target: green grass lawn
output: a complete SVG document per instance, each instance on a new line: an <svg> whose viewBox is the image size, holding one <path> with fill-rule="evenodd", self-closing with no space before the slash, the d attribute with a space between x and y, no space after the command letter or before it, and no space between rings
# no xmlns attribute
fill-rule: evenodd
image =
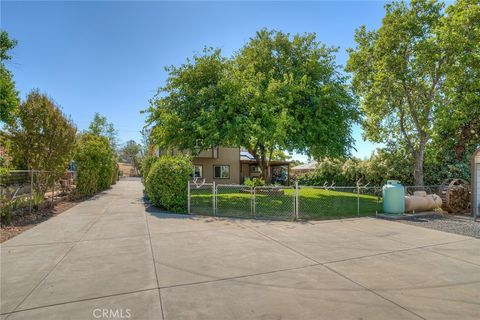
<svg viewBox="0 0 480 320"><path fill-rule="evenodd" d="M354 188L340 191L326 190L314 188L301 188L299 192L299 219L331 219L362 216L374 216L377 211L380 211L381 202L377 202L377 197L372 195L361 194L359 198L359 213L357 207L357 194ZM227 188L223 187L219 189L217 199L217 216L248 217L267 218L290 219L294 218L294 189L286 189L283 194L274 193L270 194L255 194L255 216L252 207L252 195L246 192L240 187L235 187ZM197 214L212 215L213 199L210 188L206 189L192 189L191 194L191 212Z"/></svg>

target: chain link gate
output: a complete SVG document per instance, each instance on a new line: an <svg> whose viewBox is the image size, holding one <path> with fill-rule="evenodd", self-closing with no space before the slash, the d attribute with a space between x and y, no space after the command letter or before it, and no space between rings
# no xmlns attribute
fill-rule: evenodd
<svg viewBox="0 0 480 320"><path fill-rule="evenodd" d="M266 219L296 219L296 189L291 186L258 186L254 188L253 212L255 218Z"/></svg>
<svg viewBox="0 0 480 320"><path fill-rule="evenodd" d="M209 183L204 183L188 182L188 214L195 214L226 217L249 218L272 219L292 219L296 218L296 189L293 187L282 187L274 186L253 188L245 185L232 185Z"/></svg>
<svg viewBox="0 0 480 320"><path fill-rule="evenodd" d="M253 217L252 203L253 195L253 190L251 187L243 185L229 185L217 184L215 194L216 202L215 215L218 216L230 217L249 218Z"/></svg>

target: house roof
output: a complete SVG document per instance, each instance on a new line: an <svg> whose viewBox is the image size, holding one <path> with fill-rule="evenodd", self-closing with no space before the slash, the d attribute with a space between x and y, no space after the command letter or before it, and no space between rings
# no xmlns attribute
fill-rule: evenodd
<svg viewBox="0 0 480 320"><path fill-rule="evenodd" d="M291 168L291 170L315 170L317 166L317 162L315 161L305 164L302 164Z"/></svg>
<svg viewBox="0 0 480 320"><path fill-rule="evenodd" d="M255 164L257 163L257 161L248 151L242 150L240 152L240 160L242 163ZM269 164L274 166L277 165L288 165L291 161L274 160L271 160Z"/></svg>
<svg viewBox="0 0 480 320"><path fill-rule="evenodd" d="M255 160L255 158L247 151L240 151L240 160Z"/></svg>

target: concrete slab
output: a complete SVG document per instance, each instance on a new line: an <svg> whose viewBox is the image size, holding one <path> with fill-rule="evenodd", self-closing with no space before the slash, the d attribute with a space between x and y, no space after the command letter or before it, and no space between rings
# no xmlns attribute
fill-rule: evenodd
<svg viewBox="0 0 480 320"><path fill-rule="evenodd" d="M106 240L84 241L78 243L47 277L20 306L19 310L54 304L70 302L85 299L97 298L103 296L156 288L157 285L148 237L136 237L134 238L121 238Z"/></svg>
<svg viewBox="0 0 480 320"><path fill-rule="evenodd" d="M145 236L148 234L147 227L143 213L136 216L127 216L107 215L99 219L88 231L83 238L84 240L103 239L109 239L119 237L124 237Z"/></svg>
<svg viewBox="0 0 480 320"><path fill-rule="evenodd" d="M480 267L452 258L446 257L424 249L416 249L407 251L328 264L331 268L358 283L377 292L381 295L418 314L427 319L480 319Z"/></svg>
<svg viewBox="0 0 480 320"><path fill-rule="evenodd" d="M444 254L448 256L470 262L480 266L480 239L468 239L470 240L460 241L456 242L442 245L433 246L428 248L428 249L438 253Z"/></svg>
<svg viewBox="0 0 480 320"><path fill-rule="evenodd" d="M390 221L368 218L370 219L359 219L355 221L350 221L345 224L351 224L351 228L372 235L385 239L393 240L399 242L415 247L421 247L442 244L456 241L470 239L469 237L418 227Z"/></svg>
<svg viewBox="0 0 480 320"><path fill-rule="evenodd" d="M472 319L479 318L480 268L478 264L478 240L398 223L367 218L312 222L264 221L165 214L159 210L145 207L142 201L142 186L139 180L122 180L109 190L2 244L1 303L1 319L90 319L95 308L124 310L133 306L132 319L162 319L158 291L162 293L166 319L252 319L361 319L380 319L439 318ZM318 265L315 261L326 263L326 267ZM55 245L38 245L45 242Z"/></svg>
<svg viewBox="0 0 480 320"><path fill-rule="evenodd" d="M18 235L2 244L3 247L11 246L28 245L47 244L79 241L82 237L92 225L95 220L95 216L80 217L76 216L68 217L63 217L59 216L44 222L25 232Z"/></svg>
<svg viewBox="0 0 480 320"><path fill-rule="evenodd" d="M196 231L213 230L228 228L237 228L241 227L237 222L232 219L222 219L211 217L196 216L183 214L167 214L159 212L146 212L150 231L151 234L163 233L186 232Z"/></svg>
<svg viewBox="0 0 480 320"><path fill-rule="evenodd" d="M314 264L314 262L250 230L233 228L224 230L224 229L152 235L152 242L156 263L159 282L161 287L191 283L247 275L291 268L301 267Z"/></svg>
<svg viewBox="0 0 480 320"><path fill-rule="evenodd" d="M13 311L14 309L54 267L71 247L73 244L55 244L51 245L24 246L16 247L1 247L0 252L1 261L0 265L1 273L0 290L1 294L0 309L0 313L5 313Z"/></svg>
<svg viewBox="0 0 480 320"><path fill-rule="evenodd" d="M59 319L66 320L110 319L162 319L162 314L159 299L159 293L157 289L154 290L125 294L102 298L58 305L14 313L7 319L12 320L28 320L32 319L55 320Z"/></svg>
<svg viewBox="0 0 480 320"><path fill-rule="evenodd" d="M412 247L396 241L386 239L382 239L350 228L343 223L339 222L334 224L314 224L310 225L300 224L258 226L255 230L270 237L295 250L296 250L320 263L349 259L399 250L404 250Z"/></svg>
<svg viewBox="0 0 480 320"><path fill-rule="evenodd" d="M321 266L316 266L294 270L195 285L171 288L161 290L165 319L206 319L210 320L219 319L341 319L421 319L413 314L383 299Z"/></svg>

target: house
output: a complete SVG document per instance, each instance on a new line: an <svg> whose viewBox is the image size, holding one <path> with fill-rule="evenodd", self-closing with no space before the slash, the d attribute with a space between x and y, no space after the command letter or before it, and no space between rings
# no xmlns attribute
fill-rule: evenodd
<svg viewBox="0 0 480 320"><path fill-rule="evenodd" d="M249 152L242 151L240 147L231 147L222 146L218 147L213 147L197 153L192 159L194 166L192 175L197 178L203 180L207 183L228 184L242 184L246 178L250 178L261 177L261 171L255 158ZM268 169L272 180L271 183L285 184L286 186L289 182L289 171L290 161L271 161Z"/></svg>
<svg viewBox="0 0 480 320"><path fill-rule="evenodd" d="M139 176L139 175L133 164L129 163L122 162L118 162L117 164L118 166L118 170L122 172L122 175L126 177L130 177Z"/></svg>

